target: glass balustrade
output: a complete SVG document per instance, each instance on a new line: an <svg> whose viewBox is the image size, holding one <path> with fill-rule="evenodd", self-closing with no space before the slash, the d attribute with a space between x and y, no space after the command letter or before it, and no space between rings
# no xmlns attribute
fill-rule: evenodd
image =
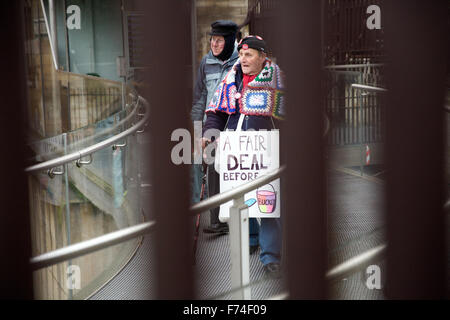
<svg viewBox="0 0 450 320"><path fill-rule="evenodd" d="M63 63L55 68L49 34L50 25L42 6L48 7L48 3L32 0L25 5L28 92L30 102L27 114L29 150L32 155L28 160L28 165L32 165L61 157L81 150L127 130L140 120L135 102L130 94L131 89L122 82L98 77L93 73L89 75L72 59L74 73L68 72L67 64ZM92 155L65 164L54 168L51 177L46 170L34 171L29 174L30 213L32 230L32 255L36 256L137 224L143 221L139 197L140 182L138 173L140 147L136 135L130 135L117 143L115 148L109 147L96 151ZM34 283L36 299L75 299L87 297L120 270L135 250L141 239L137 238L118 245L34 272ZM77 266L81 273L80 287L71 289L67 284L70 266ZM114 76L115 60L110 58L112 69L106 73ZM110 56L122 54L109 51ZM98 68L103 67L104 63L98 63ZM59 32L60 38L65 33Z"/></svg>
<svg viewBox="0 0 450 320"><path fill-rule="evenodd" d="M113 146L106 147L95 152L91 155L54 168L52 178L46 170L32 172L29 177L33 254L35 256L134 225L144 221L139 202L139 188L140 184L138 172L140 147L137 134L131 134ZM43 161L60 157L91 146L128 129L140 120L138 107L130 102L124 109L99 121L69 132L34 143L32 148L38 153L35 158ZM85 296L100 285L105 276L118 271L128 256L137 248L140 238L77 259L76 263L83 275L80 292ZM58 299L62 297L79 297L76 292L69 293L65 280L67 267L75 261L37 271L35 276L36 298L47 299ZM57 293L54 288L60 288Z"/></svg>
<svg viewBox="0 0 450 320"><path fill-rule="evenodd" d="M94 294L114 277L133 256L137 249L137 241L139 240L134 239L82 256L35 271L33 275L35 298L40 299L64 300L71 299L86 299ZM116 298L120 299L120 295Z"/></svg>

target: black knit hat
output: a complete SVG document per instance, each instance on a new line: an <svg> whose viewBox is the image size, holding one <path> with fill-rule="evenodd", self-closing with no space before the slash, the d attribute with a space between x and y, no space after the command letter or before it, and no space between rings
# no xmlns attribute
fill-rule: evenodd
<svg viewBox="0 0 450 320"><path fill-rule="evenodd" d="M225 36L229 35L234 34L238 31L238 27L237 24L232 21L228 20L217 20L211 24L211 32L208 34L212 35Z"/></svg>
<svg viewBox="0 0 450 320"><path fill-rule="evenodd" d="M249 48L250 48L266 53L266 44L262 37L258 36L250 35L241 40L239 43L238 47L238 51L240 51L242 47L245 50Z"/></svg>

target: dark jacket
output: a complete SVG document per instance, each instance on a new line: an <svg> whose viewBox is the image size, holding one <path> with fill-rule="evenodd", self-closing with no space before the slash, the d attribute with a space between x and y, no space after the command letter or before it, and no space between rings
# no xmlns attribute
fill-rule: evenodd
<svg viewBox="0 0 450 320"><path fill-rule="evenodd" d="M234 51L229 60L223 62L214 56L211 51L202 58L198 71L195 85L192 110L191 111L191 121L202 121L204 118L206 105L210 102L220 82L226 75L231 68L236 62L238 58L238 53L235 45Z"/></svg>

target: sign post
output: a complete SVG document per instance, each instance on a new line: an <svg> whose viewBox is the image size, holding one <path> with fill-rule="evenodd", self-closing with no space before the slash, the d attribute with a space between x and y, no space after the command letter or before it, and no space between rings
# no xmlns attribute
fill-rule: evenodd
<svg viewBox="0 0 450 320"><path fill-rule="evenodd" d="M250 280L249 244L249 224L248 209L244 202L244 197L242 197L233 201L233 205L230 208L230 222L229 220L230 235L229 239L230 243L230 249L231 255L230 259L231 263L231 285L233 289L245 286L249 284ZM251 300L251 288L246 288L238 291L233 294L233 299L238 300Z"/></svg>

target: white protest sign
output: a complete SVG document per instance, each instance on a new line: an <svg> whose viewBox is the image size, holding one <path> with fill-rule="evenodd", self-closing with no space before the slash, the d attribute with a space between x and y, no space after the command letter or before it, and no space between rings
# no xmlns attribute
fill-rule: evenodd
<svg viewBox="0 0 450 320"><path fill-rule="evenodd" d="M273 130L269 131L221 131L218 147L219 154L218 159L220 164L219 168L220 182L220 192L226 191L262 176L266 173L279 168L279 130ZM245 202L249 207L249 217L266 218L276 218L280 217L280 179L277 179L244 195ZM229 209L232 204L232 200L220 206L220 210L219 217L221 221L226 221L229 217Z"/></svg>

